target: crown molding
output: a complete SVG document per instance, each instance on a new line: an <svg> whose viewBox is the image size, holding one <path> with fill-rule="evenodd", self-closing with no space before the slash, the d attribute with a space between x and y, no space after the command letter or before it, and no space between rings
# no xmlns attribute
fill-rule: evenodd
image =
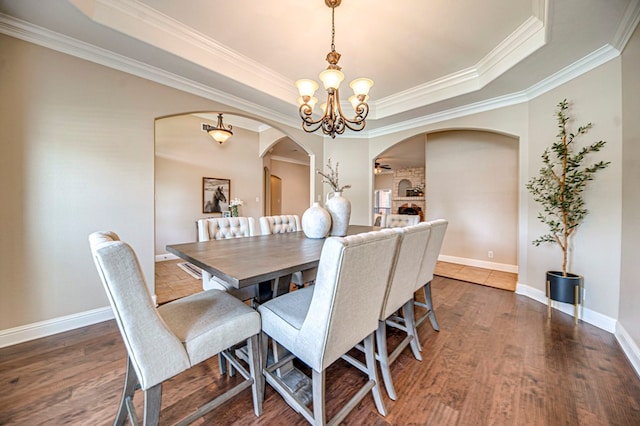
<svg viewBox="0 0 640 426"><path fill-rule="evenodd" d="M461 117L506 107L529 101L551 90L556 88L581 75L619 56L621 52L608 44L571 64L559 71L524 90L447 110L387 126L371 130L367 133L366 137L376 137L411 129Z"/></svg>
<svg viewBox="0 0 640 426"><path fill-rule="evenodd" d="M628 5L620 25L613 39L612 44L614 48L621 52L624 48L631 37L640 20L640 0L632 0Z"/></svg>
<svg viewBox="0 0 640 426"><path fill-rule="evenodd" d="M280 74L258 62L253 60L170 17L136 0L92 0L92 9L87 8L83 0L68 0L73 4L86 16L93 21L144 42L241 83L288 103L294 104L298 96L297 92L291 81Z"/></svg>
<svg viewBox="0 0 640 426"><path fill-rule="evenodd" d="M255 116L265 118L288 127L297 128L300 124L297 116L282 114L227 93L135 60L49 30L4 14L0 13L0 32L7 35L140 77L173 88L224 104ZM628 41L640 20L640 0L635 0L628 7L621 25L616 35L614 45L622 45L620 49L608 44L541 81L522 91L458 107L417 118L374 129L366 129L359 134L358 139L376 137L429 125L439 122L518 104L535 98L599 66L620 55L623 47ZM463 86L477 84L478 74L476 70L466 70L441 78L428 89L421 86L421 90L442 90L455 85ZM526 44L527 40L526 33L532 39L540 36L540 29L534 29L535 20L528 20L529 24L516 31L521 37L514 36L507 44L511 46L517 45L517 39ZM403 100L404 106L403 111L413 108L407 105L415 105L415 99L426 95L414 88L393 96ZM486 58L481 61L486 69L494 68L501 63L499 55L509 56L507 46L492 53L493 60ZM384 116L385 103L391 98L387 97L371 105L373 119ZM419 106L424 105L424 97ZM123 2L131 5L129 0ZM124 0L117 0L120 4Z"/></svg>
<svg viewBox="0 0 640 426"><path fill-rule="evenodd" d="M546 34L545 23L536 17L532 16L519 27L474 66L384 98L374 102L374 114L373 119L379 119L446 99L466 94L480 89L495 79L529 55L546 44Z"/></svg>
<svg viewBox="0 0 640 426"><path fill-rule="evenodd" d="M289 127L297 127L299 123L296 117L285 115L246 100L208 86L127 57L55 32L5 14L0 13L0 33L10 36L63 53L111 68L220 103L257 116L266 118Z"/></svg>

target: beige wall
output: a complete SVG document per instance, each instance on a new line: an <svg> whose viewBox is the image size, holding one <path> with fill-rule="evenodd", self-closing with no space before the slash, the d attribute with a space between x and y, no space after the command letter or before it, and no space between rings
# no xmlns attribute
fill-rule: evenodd
<svg viewBox="0 0 640 426"><path fill-rule="evenodd" d="M351 188L345 190L342 195L351 201L351 213L350 224L359 225L367 225L372 223L372 200L373 190L371 185L373 177L373 160L368 159L366 155L368 148L368 139L343 139L339 136L335 139L328 139L325 143L325 158L331 158L333 166L339 163L339 186L350 184ZM325 197L320 204L325 204L327 194L333 190L325 183L324 188ZM326 165L318 167L327 172Z"/></svg>
<svg viewBox="0 0 640 426"><path fill-rule="evenodd" d="M10 59L0 70L0 182L3 204L0 214L0 331L106 307L107 303L89 253L86 235L98 229L114 229L130 242L138 253L149 284L153 289L154 233L154 120L158 117L193 111L229 111L221 104L5 36L0 36L0 51ZM574 102L578 121L594 121L590 140L601 138L610 141L601 157L614 163L600 174L586 196L591 213L577 236L572 269L586 276L586 308L600 315L621 319L639 345L637 322L638 299L636 262L638 201L634 192L639 178L636 165L638 134L637 58L638 38L637 31L623 61L618 58L532 100L517 105L435 123L366 140L343 137L319 143L318 135L308 135L297 129L280 129L314 154L315 167L322 167L327 157L340 162L341 183L354 186L344 193L353 203L352 223L370 223L373 187L372 161L389 147L412 136L445 130L485 130L505 133L519 139L518 263L520 284L543 292L545 270L558 267L557 253L550 248L534 248L530 243L542 230L535 217L537 210L523 186L539 166L539 155L556 134L553 112L558 101L566 97ZM313 187L326 193L330 190L316 178ZM622 157L623 123L629 126L624 133L625 163ZM622 190L631 198L622 203ZM260 152L269 144L260 140ZM621 257L621 246L630 251Z"/></svg>
<svg viewBox="0 0 640 426"><path fill-rule="evenodd" d="M394 177L393 173L386 173L374 175L374 189L387 189L391 190L393 187L393 181Z"/></svg>
<svg viewBox="0 0 640 426"><path fill-rule="evenodd" d="M635 342L636 346L640 346L640 265L638 261L638 255L640 251L640 191L638 187L640 180L640 102L640 81L638 77L640 68L640 28L636 29L622 56L622 106L623 110L622 119L623 130L622 135L623 168L622 179L622 248L620 294L619 323Z"/></svg>
<svg viewBox="0 0 640 426"><path fill-rule="evenodd" d="M258 133L233 126L234 135L223 145L214 142L209 135L201 130L204 119L191 115L180 115L156 120L155 147L156 240L155 255L166 253L165 245L182 242L197 241L194 222L200 218L211 216L202 212L202 177L230 179L230 198L240 198L244 203L239 208L239 215L257 217L261 216L263 199L263 186L262 160L259 155ZM233 115L225 114L225 124L233 124ZM306 195L310 191L307 178L306 187Z"/></svg>
<svg viewBox="0 0 640 426"><path fill-rule="evenodd" d="M271 174L279 177L282 181L282 214L296 214L301 218L303 213L310 205L309 187L310 179L310 166L271 159Z"/></svg>
<svg viewBox="0 0 640 426"><path fill-rule="evenodd" d="M3 200L0 215L0 331L52 321L71 315L74 321L88 312L106 307L108 303L90 255L87 237L93 230L114 229L137 250L150 289L154 288L154 120L159 117L194 111L231 111L223 105L102 66L0 34L0 50L4 58L10 58L0 70L0 187ZM292 128L279 129L321 159L319 137ZM274 127L280 127L275 123L261 119ZM254 196L255 190L251 189L246 195Z"/></svg>
<svg viewBox="0 0 640 426"><path fill-rule="evenodd" d="M604 150L591 156L589 162L602 160L613 162L608 168L598 173L585 192L586 207L590 212L574 236L574 249L570 257L569 271L584 276L585 299L584 306L593 311L611 318L617 318L619 293L621 250L621 214L622 132L620 58L617 58L529 102L530 139L531 143L528 148L530 174L536 174L542 163L540 157L542 151L556 139L557 125L553 114L559 101L566 98L572 102L571 113L575 120L570 125L575 126L592 122L594 126L586 136L577 140L580 145L600 140L608 141ZM528 285L543 291L545 287L545 271L561 269L562 256L559 248L551 245L530 248L526 266L529 274ZM536 215L540 207L528 196L530 213L528 224L531 241L548 231L537 219Z"/></svg>
<svg viewBox="0 0 640 426"><path fill-rule="evenodd" d="M495 133L472 131L445 131L428 134L426 145L426 219L447 218L449 223L442 251L443 255L467 259L473 259L517 267L518 178L518 139ZM488 250L493 252L494 258L488 258Z"/></svg>

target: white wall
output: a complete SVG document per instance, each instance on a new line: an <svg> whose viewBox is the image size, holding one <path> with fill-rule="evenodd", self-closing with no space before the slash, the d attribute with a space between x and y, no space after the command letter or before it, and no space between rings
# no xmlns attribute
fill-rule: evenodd
<svg viewBox="0 0 640 426"><path fill-rule="evenodd" d="M258 133L233 126L234 135L223 145L214 142L209 135L201 130L203 119L192 115L180 115L156 120L155 170L156 218L156 255L166 253L165 245L197 240L195 221L200 218L212 216L202 212L202 177L230 179L230 198L240 198L244 203L239 208L239 215L257 217L261 216L263 202L263 191L262 160L259 155ZM233 115L225 114L225 124L233 124ZM307 179L306 194L309 187Z"/></svg>
<svg viewBox="0 0 640 426"><path fill-rule="evenodd" d="M518 139L495 133L472 131L445 131L428 134L426 145L426 221L445 217L449 223L441 254L453 257L502 264L502 269L517 270L518 212ZM494 258L487 257L489 250L493 252Z"/></svg>

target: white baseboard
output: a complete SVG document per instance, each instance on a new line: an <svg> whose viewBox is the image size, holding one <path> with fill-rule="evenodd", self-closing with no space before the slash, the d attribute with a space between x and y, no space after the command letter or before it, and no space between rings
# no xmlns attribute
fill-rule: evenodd
<svg viewBox="0 0 640 426"><path fill-rule="evenodd" d="M512 265L499 263L483 261L474 259L464 258L457 257L444 255L439 255L438 260L440 261L482 268L489 269L506 272L514 273L518 274L518 265Z"/></svg>
<svg viewBox="0 0 640 426"><path fill-rule="evenodd" d="M174 255L170 253L165 253L167 254L160 254L155 256L155 262L165 261L166 260L170 260L179 259L179 257Z"/></svg>
<svg viewBox="0 0 640 426"><path fill-rule="evenodd" d="M0 348L9 346L35 339L52 335L109 320L114 318L113 313L110 307L104 307L80 313L52 319L5 330L0 330Z"/></svg>
<svg viewBox="0 0 640 426"><path fill-rule="evenodd" d="M615 333L617 320L589 309L581 305L579 308L579 315L580 319L588 323L611 333ZM530 286L518 283L516 287L516 293L529 297L547 306L547 300L546 293ZM574 305L551 300L552 308L574 317Z"/></svg>
<svg viewBox="0 0 640 426"><path fill-rule="evenodd" d="M633 367L637 375L640 377L640 349L634 341L633 339L627 332L622 325L618 321L616 328L615 335L625 354L629 360Z"/></svg>

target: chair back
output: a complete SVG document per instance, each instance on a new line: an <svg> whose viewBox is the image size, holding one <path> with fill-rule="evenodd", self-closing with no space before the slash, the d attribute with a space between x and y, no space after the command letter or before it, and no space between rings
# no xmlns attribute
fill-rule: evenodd
<svg viewBox="0 0 640 426"><path fill-rule="evenodd" d="M262 236L264 235L302 231L300 219L298 215L279 215L275 216L264 216L259 218L259 224Z"/></svg>
<svg viewBox="0 0 640 426"><path fill-rule="evenodd" d="M409 226L418 224L420 221L420 215L390 214L388 214L383 217L385 220L383 227L389 228Z"/></svg>
<svg viewBox="0 0 640 426"><path fill-rule="evenodd" d="M311 302L306 316L299 333L299 338L304 340L301 351L297 355L311 367L318 371L322 371L332 363L377 329L379 317L400 234L392 230L383 230L343 237L329 237L323 246Z"/></svg>
<svg viewBox="0 0 640 426"><path fill-rule="evenodd" d="M418 278L418 282L416 284L416 290L428 283L433 279L435 269L437 261L442 245L448 224L448 221L444 219L439 219L428 222L431 226L431 232Z"/></svg>
<svg viewBox="0 0 640 426"><path fill-rule="evenodd" d="M141 385L145 390L190 367L189 358L181 342L168 328L158 313L149 292L136 255L132 248L126 243L120 240L116 233L108 232L95 232L88 237L94 260L127 350L130 359Z"/></svg>
<svg viewBox="0 0 640 426"><path fill-rule="evenodd" d="M235 217L223 218L212 218L200 219L197 221L198 235L198 241L218 240L223 239L245 237L256 235L255 220L253 217Z"/></svg>
<svg viewBox="0 0 640 426"><path fill-rule="evenodd" d="M380 320L384 320L402 307L407 301L411 300L416 289L415 283L418 278L430 235L431 231L431 225L424 222L412 226L401 228L392 228L400 234L400 241L380 317Z"/></svg>

